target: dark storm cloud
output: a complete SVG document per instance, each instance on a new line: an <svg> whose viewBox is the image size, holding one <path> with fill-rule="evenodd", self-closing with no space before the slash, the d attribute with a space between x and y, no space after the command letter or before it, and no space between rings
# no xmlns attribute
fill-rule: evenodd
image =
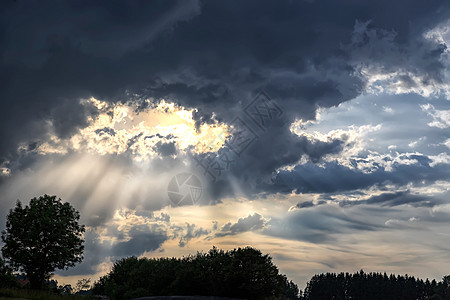
<svg viewBox="0 0 450 300"><path fill-rule="evenodd" d="M203 123L212 122L213 111L218 120L229 122L238 115L260 90L264 90L282 107L283 115L263 131L257 131L258 138L236 163L230 171L209 187L209 196L216 199L233 194L232 179L241 183L243 192L249 196L261 192L328 192L356 189L386 182L402 184L412 181L438 179L449 174L442 167L401 166L391 173L379 171L366 174L328 163L326 170L310 164L296 167L292 172L283 171L274 178L274 172L281 167L294 164L305 154L313 163L320 162L323 156L341 152L344 140L336 139L325 142L309 140L291 133L288 126L297 118L314 119L317 106L330 107L354 98L364 91L365 79L358 75L358 65L383 65L385 70L406 69L412 74L419 74L437 83L441 78L442 66L439 59L443 49L421 39L424 30L430 29L448 16L448 2L396 1L321 1L321 2L291 1L266 2L262 1L235 2L221 1L157 1L125 2L111 1L100 4L89 1L79 2L43 1L35 4L23 1L3 2L0 12L0 88L1 110L5 115L0 121L0 162L10 160L13 171L29 165L29 161L39 158L30 150L25 154L16 152L19 143L39 143L54 131L59 137L66 137L85 125L89 116L96 115L96 109L78 103L80 98L94 97L108 101L137 101L149 97L156 99L164 98L182 105L199 109L194 114L197 128ZM158 143L157 148L163 158L152 163L156 170L168 170L179 164L181 159L171 158L176 151L171 143ZM102 224L112 214L96 211L89 220L90 225ZM93 190L95 180L90 182L80 182L83 191ZM411 84L409 78L402 78L403 84ZM113 133L105 130L97 134Z"/></svg>
<svg viewBox="0 0 450 300"><path fill-rule="evenodd" d="M279 120L275 120L266 128L264 132L258 131L259 135L251 145L239 157L230 153L229 160L231 161L229 170L225 170L223 176L218 177L218 181L209 183L207 187L213 198L219 199L228 196L232 196L234 192L232 185L234 179L240 182L246 187L242 190L249 198L256 194L270 188L273 183L274 171L283 166L297 163L301 156L305 155L314 163L319 162L326 154L336 154L342 151L345 140L337 139L331 139L327 141L310 140L304 136L300 137L291 132L285 118L280 118ZM205 163L209 161L204 158L198 158ZM249 120L247 124L251 124ZM223 159L222 164L224 167Z"/></svg>
<svg viewBox="0 0 450 300"><path fill-rule="evenodd" d="M106 127L102 129L98 129L94 132L97 134L101 136L101 135L106 134L113 136L115 136L116 133L114 129L112 128L111 128Z"/></svg>
<svg viewBox="0 0 450 300"><path fill-rule="evenodd" d="M32 139L43 139L48 130L42 120L51 120L57 134L64 137L85 124L90 112L78 102L80 98L95 97L112 101L117 96L123 96L128 85L148 80L146 74L154 72L147 67L155 61L148 56L144 67L131 53L137 51L148 53L151 41L161 34L170 36L170 31L178 22L188 20L199 11L199 3L195 1L144 1L132 3L115 1L95 4L88 1L74 3L57 1L49 1L37 3L29 3L22 1L3 2L0 13L0 33L1 45L0 49L1 87L1 111L8 112L7 116L1 119L1 132L0 157L6 159L12 156L18 143Z"/></svg>
<svg viewBox="0 0 450 300"><path fill-rule="evenodd" d="M365 173L357 169L351 169L345 166L340 165L335 162L325 163L323 167L310 163L296 166L292 171L282 171L278 174L271 187L273 192L278 192L289 193L293 191L300 193L327 193L342 192L367 188L373 186L383 187L387 184L393 184L397 186L403 186L409 183L422 184L426 183L429 184L444 178L450 178L450 172L447 164L440 164L433 167L420 163L429 160L425 157L417 163L409 165L398 165L391 171L387 171L381 168L369 173Z"/></svg>
<svg viewBox="0 0 450 300"><path fill-rule="evenodd" d="M50 114L49 119L51 122L54 129L55 134L59 137L64 138L70 137L72 134L76 133L77 129L82 128L88 125L87 117L95 117L98 113L97 109L92 105L86 103L82 105L72 99L65 98L67 99L61 99L58 104L54 107L50 108Z"/></svg>
<svg viewBox="0 0 450 300"><path fill-rule="evenodd" d="M153 1L149 3L145 1L139 1L132 3L124 3L120 1L114 1L106 3L93 3L89 1L80 1L76 3L56 1L47 1L40 3L28 3L20 1L16 3L10 2L4 4L2 18L6 27L3 36L7 43L3 49L4 59L16 63L34 65L42 64L49 53L41 51L51 46L53 42L66 39L74 44L78 45L83 52L106 57L117 57L131 50L142 47L162 32L169 33L172 27L178 22L189 19L199 12L199 1Z"/></svg>
<svg viewBox="0 0 450 300"><path fill-rule="evenodd" d="M234 105L249 98L258 90L264 88L287 108L288 115L301 115L313 119L316 104L328 107L350 99L359 94L362 88L361 80L353 76L353 60L363 55L375 60L389 57L388 51L381 56L359 50L360 56L350 55L343 45L365 49L369 47L363 38L351 41L355 20L371 20L374 27L397 32L396 43L408 46L425 28L429 28L443 19L448 11L445 1L435 1L430 3L402 1L361 1L357 3L338 1L313 2L299 1L271 2L181 1L123 2L113 1L100 4L86 1L76 3L56 1L33 3L22 1L4 2L1 9L1 89L2 111L8 111L8 116L2 119L0 155L4 157L11 155L18 143L31 138L40 138L47 132L38 121L53 118L56 133L63 136L84 125L88 114L77 102L79 98L92 96L111 101L123 100L130 95L164 97L188 106L200 108L195 118L200 122L207 122L213 110L220 119L228 120L240 109ZM431 72L437 55L421 56L417 69L422 72Z"/></svg>
<svg viewBox="0 0 450 300"><path fill-rule="evenodd" d="M159 153L160 155L165 156L171 156L176 155L177 151L175 144L175 142L171 142L167 143L158 142L155 146L155 151Z"/></svg>
<svg viewBox="0 0 450 300"><path fill-rule="evenodd" d="M384 207L393 207L403 205L409 205L413 207L430 207L437 206L446 202L445 200L433 196L417 195L413 194L409 191L399 191L397 192L387 192L379 194L380 195L371 196L366 199L362 200L344 200L338 201L340 207L347 207L366 204ZM320 200L316 202L311 201L307 201L299 203L294 207L299 209L316 207L328 203L324 200ZM328 200L335 201L329 196L323 197L324 198L328 198Z"/></svg>
<svg viewBox="0 0 450 300"><path fill-rule="evenodd" d="M316 205L312 202L314 201L307 201L305 202L299 203L295 206L298 208L304 208L313 207Z"/></svg>
<svg viewBox="0 0 450 300"><path fill-rule="evenodd" d="M299 203L294 207L300 209L304 208L308 208L317 206L322 205L328 203L324 200L320 200L316 202L311 201L307 201Z"/></svg>
<svg viewBox="0 0 450 300"><path fill-rule="evenodd" d="M365 200L349 201L342 201L338 204L341 206L350 206L362 204L372 204L384 206L397 206L407 204L411 205L415 207L430 207L444 203L442 200L435 199L421 195L414 195L407 191L400 191L393 193L383 193L379 195L373 196Z"/></svg>

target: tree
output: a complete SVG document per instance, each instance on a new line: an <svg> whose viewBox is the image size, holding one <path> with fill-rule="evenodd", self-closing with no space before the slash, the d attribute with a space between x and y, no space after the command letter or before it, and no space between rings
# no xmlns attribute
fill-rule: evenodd
<svg viewBox="0 0 450 300"><path fill-rule="evenodd" d="M13 277L12 271L5 263L3 259L0 256L0 288L5 288L14 287L18 286L18 283L14 276Z"/></svg>
<svg viewBox="0 0 450 300"><path fill-rule="evenodd" d="M448 284L450 277L447 276L443 278L442 282L437 283L434 279L430 282L427 278L426 282L421 279L406 275L402 276L400 275L396 276L392 274L389 276L385 273L365 273L361 271L353 274L345 273L336 274L330 273L316 275L309 281L301 299L305 300L324 299L340 299L344 300L351 299L362 299L373 300L383 299L388 300L393 299L409 299L420 300L443 299L450 299L449 295L450 290Z"/></svg>
<svg viewBox="0 0 450 300"><path fill-rule="evenodd" d="M287 280L286 276L279 274L278 269L272 262L271 258L268 254L263 255L259 250L249 247L225 251L214 248L205 253L200 253L181 258L164 258L154 259L132 257L121 259L115 263L110 273L104 276L94 284L93 293L107 295L112 299L126 299L146 296L179 295L195 295L257 299L298 299L299 289L293 282Z"/></svg>
<svg viewBox="0 0 450 300"><path fill-rule="evenodd" d="M71 285L69 284L67 284L63 286L62 285L58 287L58 290L61 295L71 295L73 293L73 289Z"/></svg>
<svg viewBox="0 0 450 300"><path fill-rule="evenodd" d="M46 280L48 280L55 269L66 269L83 260L84 241L83 234L86 228L78 223L80 215L69 203L63 203L54 196L45 195L38 198L32 198L28 206L22 207L21 201L17 201L15 209L11 209L7 217L6 230L2 232L2 240L4 244L1 250L6 261L15 269L26 273L32 289L42 289Z"/></svg>
<svg viewBox="0 0 450 300"><path fill-rule="evenodd" d="M87 291L91 288L91 281L90 277L89 279L84 278L79 280L78 280L75 287L75 292L76 294L80 294Z"/></svg>

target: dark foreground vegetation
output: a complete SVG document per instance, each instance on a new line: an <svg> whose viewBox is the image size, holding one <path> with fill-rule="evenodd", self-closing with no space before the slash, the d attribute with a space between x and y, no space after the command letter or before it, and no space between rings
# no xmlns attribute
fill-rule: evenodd
<svg viewBox="0 0 450 300"><path fill-rule="evenodd" d="M115 263L110 273L94 284L94 288L90 290L89 280L80 280L76 287L60 286L54 281L48 281L43 291L31 290L29 284L21 286L10 269L0 259L0 297L40 300L49 299L99 299L94 295L106 295L113 299L127 299L146 296L191 295L217 296L250 299L301 299L305 300L322 299L368 300L375 299L418 300L422 299L437 300L450 300L450 274L438 282L425 280L406 275L402 276L383 273L366 273L362 271L353 274L347 273L329 273L316 275L311 278L304 291L299 293L297 286L280 274L268 255L262 255L259 250L248 248L226 251L213 248L207 253L202 253L180 259L174 258L151 259L131 257L122 259Z"/></svg>
<svg viewBox="0 0 450 300"><path fill-rule="evenodd" d="M9 267L26 274L32 289L42 289L46 281L50 279L52 272L58 269L67 269L82 261L84 248L84 240L83 235L85 227L79 224L80 214L68 202L64 203L55 196L44 195L38 198L31 199L29 205L23 206L21 202L17 201L15 208L10 210L6 222L6 229L2 232L1 237L3 244L1 251Z"/></svg>
<svg viewBox="0 0 450 300"><path fill-rule="evenodd" d="M101 278L94 286L93 293L106 295L114 299L122 299L145 296L174 295L192 295L219 296L250 299L297 299L299 291L296 285L278 272L278 268L273 264L269 255L263 255L259 250L248 247L227 251L220 250L213 248L206 253L201 253L183 258L165 258L153 259L130 257L116 262L109 274Z"/></svg>
<svg viewBox="0 0 450 300"><path fill-rule="evenodd" d="M10 298L24 300L22 299L33 300L90 300L90 299L94 300L96 298L88 296L70 295L61 294L54 291L37 290L25 289L20 289L4 288L0 290L0 300Z"/></svg>
<svg viewBox="0 0 450 300"><path fill-rule="evenodd" d="M389 300L423 300L427 299L432 300L446 300L450 299L450 276L445 276L441 282L418 279L407 275L403 276L399 276L376 273L365 273L362 271L354 274L344 273L337 274L331 273L316 275L309 281L301 299L309 300L318 299L329 299L342 300L353 299L376 300L380 299Z"/></svg>

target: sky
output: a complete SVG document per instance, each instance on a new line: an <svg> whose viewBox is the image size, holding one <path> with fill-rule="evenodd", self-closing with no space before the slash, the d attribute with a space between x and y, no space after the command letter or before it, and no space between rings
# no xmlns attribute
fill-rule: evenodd
<svg viewBox="0 0 450 300"><path fill-rule="evenodd" d="M180 257L217 247L224 249L251 246L271 255L276 266L302 289L315 273L332 272L377 271L440 279L450 271L450 2L442 0L422 1L315 0L265 1L16 1L1 1L0 10L0 230L4 230L7 213L18 199L26 204L32 198L45 194L56 195L80 211L82 224L86 225L84 262L71 269L54 272L59 283L74 283L81 278L97 279L108 272L115 260L129 256Z"/></svg>

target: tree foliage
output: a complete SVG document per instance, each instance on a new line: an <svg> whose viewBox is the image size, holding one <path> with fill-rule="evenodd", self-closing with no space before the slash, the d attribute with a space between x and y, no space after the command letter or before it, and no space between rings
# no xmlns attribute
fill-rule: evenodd
<svg viewBox="0 0 450 300"><path fill-rule="evenodd" d="M87 292L91 287L91 279L89 278L83 278L79 280L78 280L75 287L75 293L81 294Z"/></svg>
<svg viewBox="0 0 450 300"><path fill-rule="evenodd" d="M325 299L345 300L350 299L365 299L369 300L382 299L390 300L399 299L411 300L432 299L450 300L450 276L445 276L442 281L438 283L434 280L430 282L428 279L424 281L421 279L406 275L404 276L391 274L389 276L385 273L366 273L362 271L353 274L347 273L329 273L316 275L309 281L303 294L302 299L306 300Z"/></svg>
<svg viewBox="0 0 450 300"><path fill-rule="evenodd" d="M38 198L33 198L27 206L23 207L20 201L17 201L16 207L10 211L7 217L6 230L2 232L3 247L2 252L8 263L15 269L26 273L32 288L41 289L45 281L49 279L51 273L56 269L65 269L72 266L81 261L83 257L84 244L83 234L85 230L84 226L78 223L80 215L69 203L63 203L54 196L45 195Z"/></svg>
<svg viewBox="0 0 450 300"><path fill-rule="evenodd" d="M195 295L231 297L253 299L297 299L299 291L296 285L278 272L278 268L273 264L270 255L264 255L257 249L249 247L225 251L213 248L206 253L200 253L180 259L174 258L166 258L152 259L131 257L120 260L115 263L110 273L100 279L94 286L93 294L105 294L114 299L125 299L134 297L170 295Z"/></svg>
<svg viewBox="0 0 450 300"><path fill-rule="evenodd" d="M14 276L13 277L12 269L7 266L2 258L0 258L0 288L6 288L17 287L18 283Z"/></svg>

